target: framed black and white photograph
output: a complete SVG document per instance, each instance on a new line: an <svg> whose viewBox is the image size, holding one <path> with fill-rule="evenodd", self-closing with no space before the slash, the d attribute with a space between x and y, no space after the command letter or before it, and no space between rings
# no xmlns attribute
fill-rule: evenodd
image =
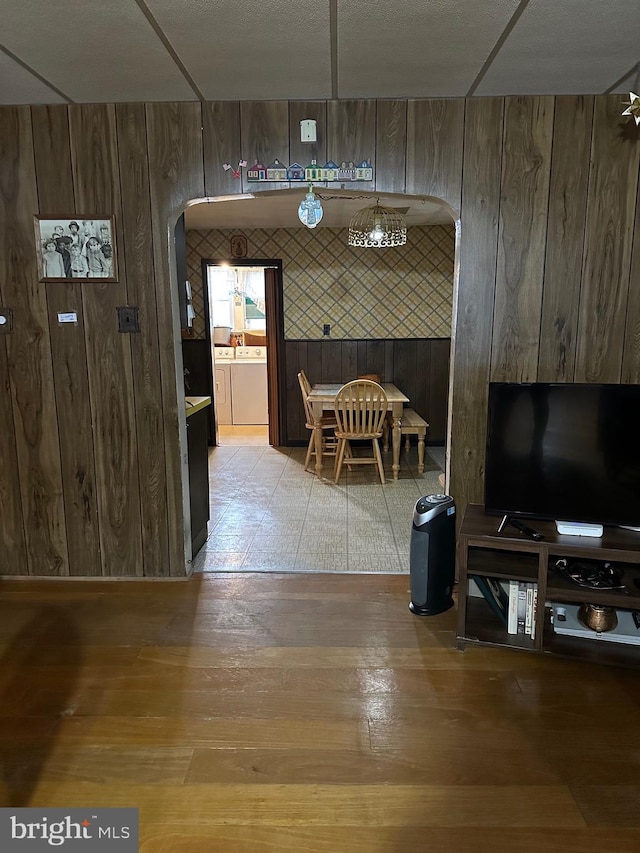
<svg viewBox="0 0 640 853"><path fill-rule="evenodd" d="M109 216L95 216L91 219L84 216L61 216L47 218L35 217L36 251L40 281L78 281L98 279L115 282L117 277L114 218Z"/></svg>

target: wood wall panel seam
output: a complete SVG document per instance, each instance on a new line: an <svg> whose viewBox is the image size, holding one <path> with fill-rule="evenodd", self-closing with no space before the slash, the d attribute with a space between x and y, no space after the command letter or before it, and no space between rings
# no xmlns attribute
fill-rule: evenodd
<svg viewBox="0 0 640 853"><path fill-rule="evenodd" d="M68 549L51 354L51 347L45 290L39 282L35 253L34 214L38 208L38 199L31 111L29 107L7 108L0 129L0 150L5 155L0 167L0 228L10 249L6 257L11 259L3 285L3 297L14 311L15 320L13 333L6 337L6 391L5 400L7 426L10 413L15 454L15 468L20 497L8 511L13 531L9 537L17 543L24 537L26 564L26 573L34 575L68 574ZM18 523L16 507L21 508L21 518ZM22 525L22 534L15 528Z"/></svg>
<svg viewBox="0 0 640 853"><path fill-rule="evenodd" d="M621 377L624 340L624 309L627 303L640 150L639 145L629 145L618 129L619 98L614 95L596 98L594 112L592 158L586 221L587 238L584 256L583 280L579 320L578 379L590 382L619 382Z"/></svg>
<svg viewBox="0 0 640 853"><path fill-rule="evenodd" d="M640 167L636 192L636 204L633 246L630 274L630 287L625 332L622 381L640 383Z"/></svg>
<svg viewBox="0 0 640 853"><path fill-rule="evenodd" d="M116 113L114 105L84 105L70 107L73 170L76 176L77 201L87 213L114 215L116 223L116 250L119 263L119 281L112 283L93 282L84 288L85 338L88 360L89 387L96 454L96 491L99 508L102 573L108 575L142 575L142 557L140 539L141 514L139 484L137 473L137 445L135 431L130 430L135 416L130 338L117 332L116 307L126 303L127 286L122 219L122 202L119 176Z"/></svg>
<svg viewBox="0 0 640 853"><path fill-rule="evenodd" d="M98 576L101 565L99 515L96 500L96 475L92 420L89 398L87 359L84 332L84 314L82 284L61 282L46 287L46 293L52 352L54 390L58 423L59 447L63 476L63 488L69 559L69 576ZM39 208L41 216L47 212L74 216L78 214L71 156L69 116L67 108L32 107L32 114L42 119L34 125L34 150L39 197ZM62 325L57 322L58 312L77 311L78 324Z"/></svg>
<svg viewBox="0 0 640 853"><path fill-rule="evenodd" d="M504 140L504 98L471 100L466 106L464 155L459 238L456 261L459 265L458 291L453 316L450 398L451 444L449 459L451 483L448 487L462 507L468 502L482 500L483 486L487 391L491 367L492 327L482 319L494 315L498 250L498 226Z"/></svg>
<svg viewBox="0 0 640 853"><path fill-rule="evenodd" d="M539 343L538 324L532 329L532 318L541 314L543 262L546 239L546 223L545 212L548 208L553 97L509 97L505 103L505 153L502 173L496 285L496 301L494 310L491 378L496 381L533 381L537 372Z"/></svg>
<svg viewBox="0 0 640 853"><path fill-rule="evenodd" d="M546 251L538 371L538 379L542 381L572 381L575 374L575 366L579 304L582 278L591 136L590 131L593 121L593 98L581 96L557 98L554 122Z"/></svg>
<svg viewBox="0 0 640 853"><path fill-rule="evenodd" d="M144 576L156 576L159 567L168 565L169 557L165 454L158 454L158 447L164 446L164 438L156 293L146 283L155 278L151 222L151 201L150 197L144 105L122 105L116 111L121 189L123 200L123 250L127 271L127 303L139 307L140 332L130 336L133 373L135 431L138 449L137 460L141 507L141 541Z"/></svg>

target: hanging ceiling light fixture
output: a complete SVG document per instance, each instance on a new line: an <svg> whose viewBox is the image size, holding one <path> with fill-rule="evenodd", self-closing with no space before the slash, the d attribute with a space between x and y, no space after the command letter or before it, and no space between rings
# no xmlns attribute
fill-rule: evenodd
<svg viewBox="0 0 640 853"><path fill-rule="evenodd" d="M314 194L312 182L309 185L309 191L299 206L298 211L298 217L305 226L312 229L316 227L323 217L323 210L320 199Z"/></svg>
<svg viewBox="0 0 640 853"><path fill-rule="evenodd" d="M351 220L349 228L348 244L352 246L369 247L390 247L404 245L407 239L407 230L406 221L403 214L398 210L381 206L377 203L376 205L362 209L355 214Z"/></svg>

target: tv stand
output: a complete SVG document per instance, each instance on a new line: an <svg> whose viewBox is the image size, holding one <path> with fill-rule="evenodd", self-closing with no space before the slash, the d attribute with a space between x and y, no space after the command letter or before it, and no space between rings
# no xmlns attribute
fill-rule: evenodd
<svg viewBox="0 0 640 853"><path fill-rule="evenodd" d="M555 522L558 534L580 536L584 536L598 538L602 537L604 529L602 524L596 524L576 522L568 522L557 520Z"/></svg>
<svg viewBox="0 0 640 853"><path fill-rule="evenodd" d="M640 667L640 646L633 644L640 641L640 630L634 627L633 612L640 613L640 537L634 532L607 526L601 538L594 538L558 533L553 521L536 521L536 528L545 538L536 542L507 524L499 534L496 527L501 518L486 514L482 505L470 504L466 509L458 537L458 613L457 646L462 650L468 645L484 645L583 658L596 662ZM537 602L531 629L509 633L508 616L504 622L476 588L474 577L496 579L509 598L515 588L525 588ZM624 589L590 589L573 583L553 568L560 558L608 562L623 570ZM615 634L599 633L586 629L567 633L562 617L553 625L553 611L577 614L580 607L587 604L609 606L616 609L619 623Z"/></svg>

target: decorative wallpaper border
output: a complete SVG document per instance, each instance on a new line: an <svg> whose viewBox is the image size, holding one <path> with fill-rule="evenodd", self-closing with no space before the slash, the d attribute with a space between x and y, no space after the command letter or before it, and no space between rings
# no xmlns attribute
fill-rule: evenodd
<svg viewBox="0 0 640 853"><path fill-rule="evenodd" d="M407 243L401 247L381 249L351 247L347 245L347 229L321 228L312 231L308 229L248 229L187 231L187 264L196 316L193 329L195 338L205 338L201 265L202 258L231 260L230 237L240 233L246 237L248 245L247 258L278 258L283 260L284 330L286 339L318 340L322 338L323 323L331 324L331 339L430 338L451 337L455 236L454 225L409 228Z"/></svg>

